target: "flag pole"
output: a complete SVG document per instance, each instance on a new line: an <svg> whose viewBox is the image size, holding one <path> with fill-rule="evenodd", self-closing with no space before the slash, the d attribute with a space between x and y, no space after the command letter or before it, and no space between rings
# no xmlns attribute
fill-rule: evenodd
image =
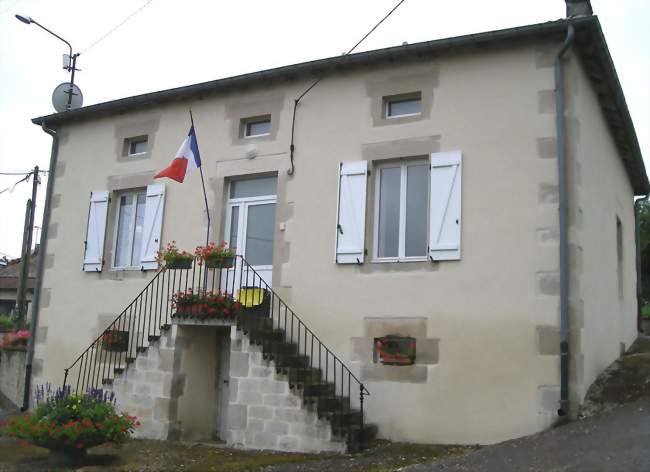
<svg viewBox="0 0 650 472"><path fill-rule="evenodd" d="M209 243L210 229L211 222L209 209L207 195L205 187L204 178L202 170L202 162L199 168L202 184L205 205L207 218L206 247ZM194 126L193 117L191 108L190 106L189 111L192 129ZM196 136L196 129L195 131L195 138ZM197 148L198 146L198 139L197 141Z"/></svg>

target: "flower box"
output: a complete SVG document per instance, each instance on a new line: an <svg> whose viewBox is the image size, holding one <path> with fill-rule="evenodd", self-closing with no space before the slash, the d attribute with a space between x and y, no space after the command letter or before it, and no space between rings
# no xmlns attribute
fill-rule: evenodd
<svg viewBox="0 0 650 472"><path fill-rule="evenodd" d="M205 246L196 246L195 253L199 264L205 264L207 268L216 269L231 268L233 265L235 256L235 252L231 248L227 248L227 244L224 242L219 243L221 244L210 243Z"/></svg>
<svg viewBox="0 0 650 472"><path fill-rule="evenodd" d="M129 331L111 330L106 330L102 336L102 349L106 351L113 352L125 352L128 350L129 338Z"/></svg>
<svg viewBox="0 0 650 472"><path fill-rule="evenodd" d="M207 268L214 269L227 269L233 267L234 263L234 257L225 256L220 256L211 256L207 257L204 261Z"/></svg>
<svg viewBox="0 0 650 472"><path fill-rule="evenodd" d="M166 263L166 268L174 270L181 269L192 269L193 258L184 258L178 257L180 258L175 258Z"/></svg>
<svg viewBox="0 0 650 472"><path fill-rule="evenodd" d="M178 318L190 318L199 320L222 319L228 319L236 317L241 309L241 305L230 294L223 292L202 292L194 293L191 289L186 292L177 292L172 298L172 307L176 310L171 317Z"/></svg>
<svg viewBox="0 0 650 472"><path fill-rule="evenodd" d="M23 351L27 349L28 342L29 338L29 332L26 330L20 330L15 332L8 332L3 335L0 339L0 349L4 350L17 351Z"/></svg>
<svg viewBox="0 0 650 472"><path fill-rule="evenodd" d="M415 338L408 336L388 335L374 339L373 359L375 363L379 361L383 364L388 365L414 365L416 356L416 342Z"/></svg>

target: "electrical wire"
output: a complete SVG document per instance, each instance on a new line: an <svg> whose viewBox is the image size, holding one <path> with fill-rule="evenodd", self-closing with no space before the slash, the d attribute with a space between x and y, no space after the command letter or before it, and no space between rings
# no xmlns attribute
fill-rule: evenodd
<svg viewBox="0 0 650 472"><path fill-rule="evenodd" d="M16 186L20 183L26 181L28 181L32 174L30 173L20 180L2 190L0 190L0 194L2 194L6 192L12 193Z"/></svg>
<svg viewBox="0 0 650 472"><path fill-rule="evenodd" d="M294 158L294 152L295 148L294 144L295 124L297 106L301 99L315 87L319 83L325 78L326 74L325 71L321 76L314 81L294 102L292 121L291 132L290 157L291 169L287 171L288 175L293 175L295 171ZM383 18L350 49L340 57L345 57L349 55L383 23L387 19L407 0L400 0Z"/></svg>
<svg viewBox="0 0 650 472"><path fill-rule="evenodd" d="M84 53L102 41L118 29L128 21L140 12L151 3L155 0L147 0L143 5L129 15L123 20L114 27L107 32L92 43L79 54L83 54Z"/></svg>
<svg viewBox="0 0 650 472"><path fill-rule="evenodd" d="M0 175L6 176L19 175L23 175L31 173L33 173L33 170L29 170L27 171L0 171ZM50 172L47 170L39 170L40 175L41 174L46 174Z"/></svg>

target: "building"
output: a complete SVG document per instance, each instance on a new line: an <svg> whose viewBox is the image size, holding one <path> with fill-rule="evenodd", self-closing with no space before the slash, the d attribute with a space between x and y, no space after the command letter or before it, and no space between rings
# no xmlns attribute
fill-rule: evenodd
<svg viewBox="0 0 650 472"><path fill-rule="evenodd" d="M347 438L371 437L427 443L491 443L544 430L558 420L558 413L574 414L593 379L636 338L634 196L648 193L649 186L631 119L597 17L585 15L566 20L396 47L321 60L113 101L32 120L56 132L58 156L54 170L36 340L33 384L64 381L75 388L99 385L116 390L120 405L142 418L141 435L156 438L206 439L216 435L234 445L292 450L342 450ZM188 107L192 108L206 182L213 240L228 240L261 275L251 285L270 284L271 331L259 331L245 319L237 330L229 320L205 323L169 321L170 297L177 281L174 271L157 272L156 251L168 240L189 251L204 241L207 223L199 175L193 175L183 185L151 178L168 165L189 127ZM265 357L267 341L279 349L300 350L279 373ZM126 349L111 353L101 341L108 331L126 333ZM564 81L555 94L556 59L564 43ZM316 372L310 339L331 363ZM294 127L294 100L321 74L325 79L297 104ZM556 125L557 97L566 97L565 124ZM355 378L372 394L364 397L365 428L360 428L360 388ZM289 328L281 312L298 314L304 325ZM382 351L387 342L407 353L397 359ZM566 186L560 179L558 160L566 156ZM330 376L312 386L303 376ZM204 279L191 269L190 287ZM208 281L222 284L226 271ZM561 260L559 247L566 242L567 255ZM559 222L563 202L568 220Z"/></svg>
<svg viewBox="0 0 650 472"><path fill-rule="evenodd" d="M0 314L10 314L16 305L16 301L20 275L20 257L7 262L5 265L0 265ZM27 283L26 297L28 304L28 311L34 288L36 269L36 264L38 253L38 245L33 251L29 260L29 265Z"/></svg>

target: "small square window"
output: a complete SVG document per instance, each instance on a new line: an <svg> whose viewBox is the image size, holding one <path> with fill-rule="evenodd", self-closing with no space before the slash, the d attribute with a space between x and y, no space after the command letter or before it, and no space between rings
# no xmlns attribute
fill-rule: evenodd
<svg viewBox="0 0 650 472"><path fill-rule="evenodd" d="M147 152L147 148L148 140L147 136L140 136L142 137L128 138L127 143L128 155L131 156L143 154Z"/></svg>
<svg viewBox="0 0 650 472"><path fill-rule="evenodd" d="M421 93L417 91L417 93L395 96L384 98L385 110L385 114L386 118L392 118L419 115L421 112Z"/></svg>
<svg viewBox="0 0 650 472"><path fill-rule="evenodd" d="M250 118L243 120L242 119L243 135L246 138L266 136L270 134L271 128L271 119L270 115L267 116Z"/></svg>

